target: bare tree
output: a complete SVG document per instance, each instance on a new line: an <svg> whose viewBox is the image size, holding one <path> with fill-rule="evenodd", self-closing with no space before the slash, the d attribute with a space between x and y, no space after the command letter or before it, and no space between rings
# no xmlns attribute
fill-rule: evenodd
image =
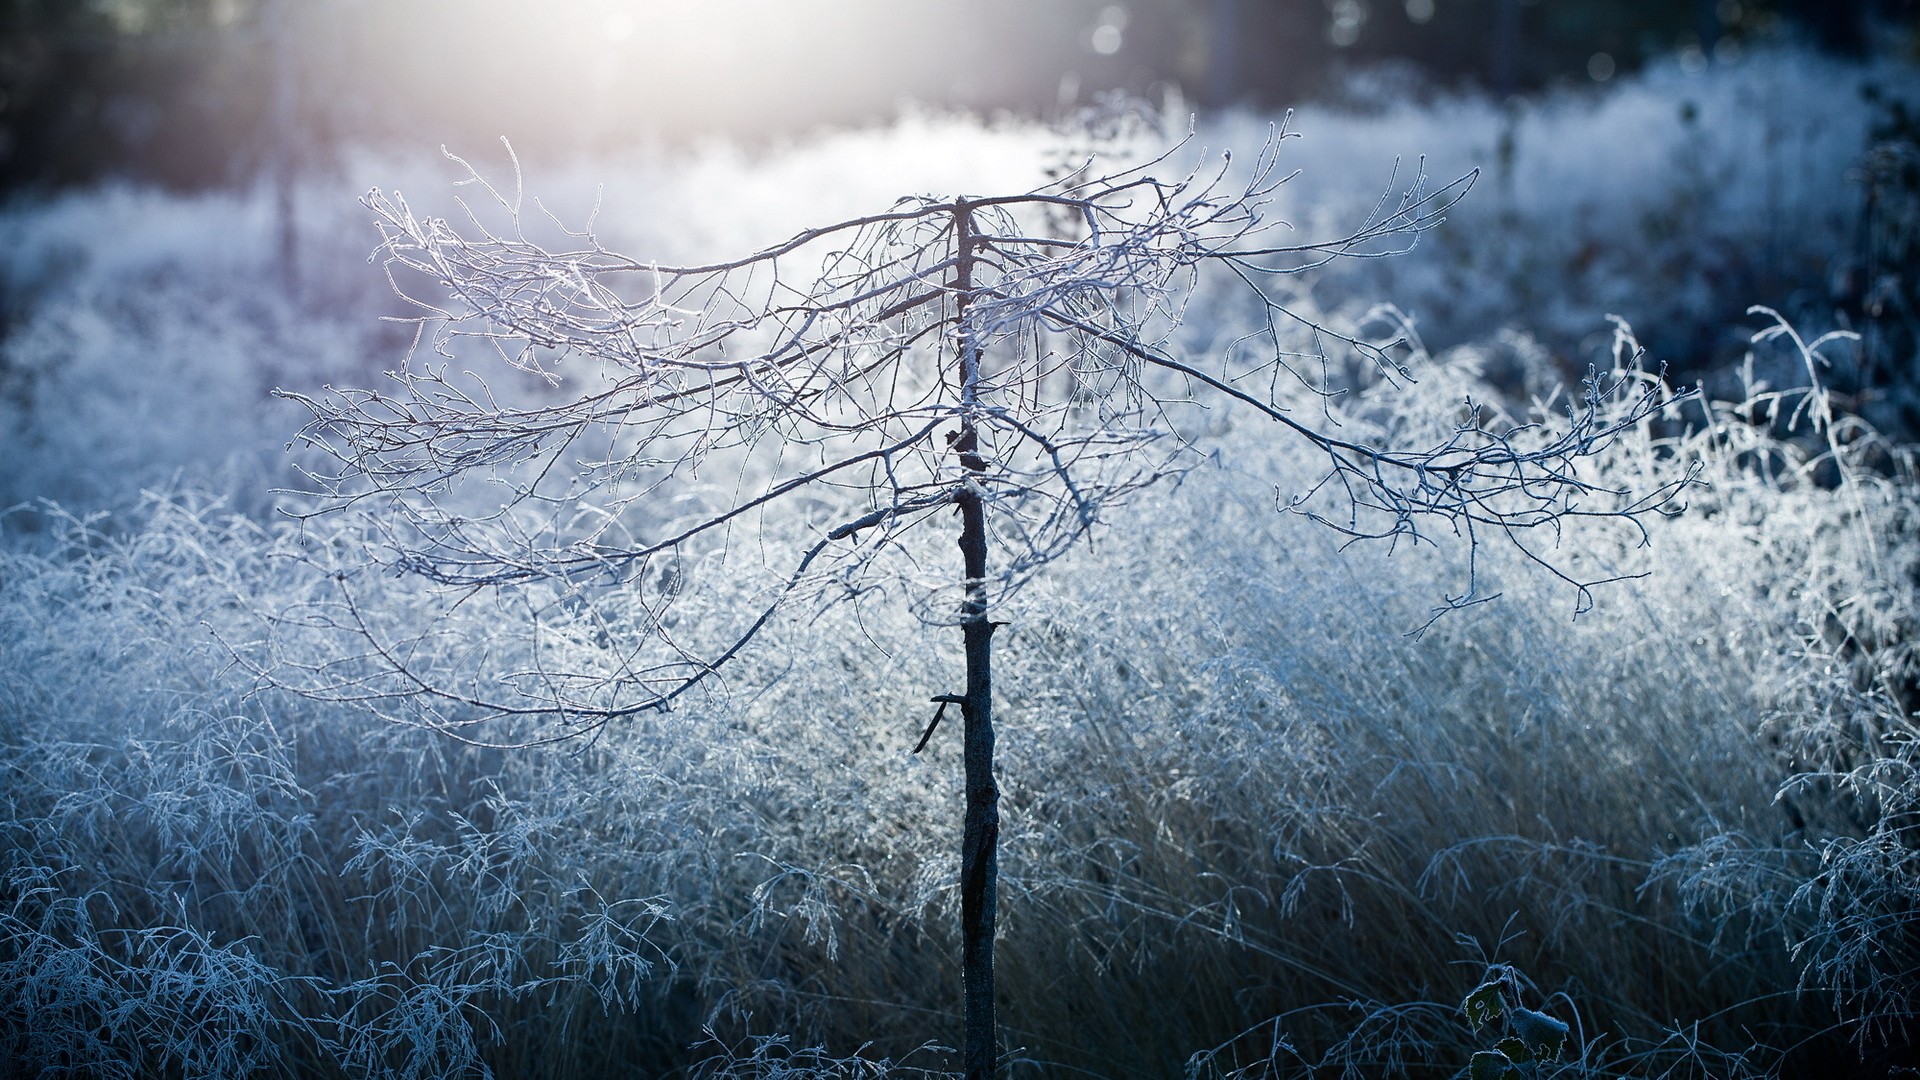
<svg viewBox="0 0 1920 1080"><path fill-rule="evenodd" d="M1473 182L1392 184L1359 227L1327 242L1270 243L1282 127L1238 173L1226 159L1161 180L1172 158L1099 176L1088 167L1042 188L1001 197L905 198L884 212L822 226L733 261L676 267L620 256L579 230L557 249L529 238L520 189L498 190L467 169L485 199L469 206L466 226L417 216L399 195L369 194L396 289L420 306L423 341L386 391L348 389L298 397L314 415L302 435L343 467L320 476L321 509L371 502L386 564L445 585L459 604L478 593L524 596L523 648L463 668L440 663L435 633L370 617L351 575L340 574L336 620L362 643L355 652L275 676L305 693L363 701L393 719L512 745L580 736L633 713L662 709L721 671L794 596L828 600L866 587L907 533L944 512L957 514L961 568L924 608L933 621L959 626L967 664L963 691L936 695L922 749L950 705L964 721L965 812L961 867L966 1075L983 1080L996 1072L993 966L998 828L991 667L996 606L1097 524L1109 505L1198 461L1185 410L1211 402L1249 411L1311 447L1325 466L1318 484L1287 503L1353 537L1422 541L1437 527L1475 551L1487 537L1511 542L1574 585L1584 605L1589 587L1549 559L1560 524L1582 516L1636 523L1666 505L1685 478L1641 492L1604 489L1581 475L1581 462L1673 401L1659 380L1626 373L1589 379L1585 398L1551 423L1495 423L1468 401L1437 443L1403 446L1343 435L1341 369L1395 382L1411 378L1409 340L1338 332L1278 300L1269 282L1339 258L1390 255L1433 227ZM721 638L702 643L673 614L713 554L799 535L773 588ZM453 362L475 340L547 386L513 396ZM1198 341L1183 319L1196 295L1244 317L1248 331L1223 345ZM570 665L553 641L587 632L613 661ZM727 469L724 492L693 481L701 467ZM615 592L620 604L583 609L580 597ZM1452 608L1484 600L1472 575Z"/></svg>

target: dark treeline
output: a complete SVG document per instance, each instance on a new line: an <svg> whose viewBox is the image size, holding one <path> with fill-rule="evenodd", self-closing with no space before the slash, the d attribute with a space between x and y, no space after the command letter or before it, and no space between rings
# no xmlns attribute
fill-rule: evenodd
<svg viewBox="0 0 1920 1080"><path fill-rule="evenodd" d="M586 0L540 5L490 0L0 0L0 189L51 188L120 175L184 189L241 182L271 168L302 170L323 164L339 144L394 138L472 146L505 133L521 145L549 152L720 132L749 139L888 115L908 100L946 107L1045 113L1109 88L1150 93L1176 87L1190 105L1281 105L1313 96L1334 73L1360 65L1399 61L1436 85L1522 93L1558 84L1605 80L1657 57L1689 52L1708 63L1779 35L1812 40L1833 51L1860 53L1888 40L1912 49L1918 0L1132 0L973 0L832 0L793 6L740 0Z"/></svg>

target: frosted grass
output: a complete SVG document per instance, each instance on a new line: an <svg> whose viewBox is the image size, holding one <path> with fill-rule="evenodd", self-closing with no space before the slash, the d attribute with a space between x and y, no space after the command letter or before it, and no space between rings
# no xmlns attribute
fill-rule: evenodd
<svg viewBox="0 0 1920 1080"><path fill-rule="evenodd" d="M1750 1032L1895 1031L1912 1015L1897 957L1913 875L1898 809L1913 792L1901 721L1876 683L1906 676L1906 658L1809 635L1816 618L1912 609L1911 481L1856 474L1831 491L1792 471L1764 481L1743 461L1805 455L1733 423L1684 449L1647 442L1636 454L1696 453L1716 471L1706 504L1657 530L1658 576L1616 589L1587 617L1521 567L1491 566L1507 596L1409 639L1453 569L1440 559L1347 552L1270 501L1288 463L1230 438L1226 464L1129 513L1103 541L1036 585L1006 632L1005 979L1014 1034L1032 1061L1119 1072L1219 1045L1206 1068L1242 1060L1275 1015L1296 1051L1365 1066L1465 1059L1471 1040L1447 1012L1483 962L1513 962L1580 1016L1593 1072L1656 1072L1706 1048L1776 1062ZM55 1071L240 1075L259 1068L324 1075L552 1074L718 1061L742 1075L782 1075L756 1037L789 1032L813 1065L875 1070L939 1035L952 994L953 746L910 757L929 695L954 677L951 653L890 597L789 617L718 694L685 710L620 726L576 750L502 753L467 748L250 687L214 633L245 654L271 636L290 649L317 628L267 624L328 584L292 551L352 536L295 538L179 495L154 499L112 533L66 518L59 551L6 557L7 901L0 981L11 1053ZM405 617L411 585L399 580L378 601Z"/></svg>

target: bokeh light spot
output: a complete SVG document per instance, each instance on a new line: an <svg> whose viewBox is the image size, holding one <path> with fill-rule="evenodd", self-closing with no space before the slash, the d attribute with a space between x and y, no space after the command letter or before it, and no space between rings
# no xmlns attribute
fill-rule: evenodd
<svg viewBox="0 0 1920 1080"><path fill-rule="evenodd" d="M1368 14L1367 6L1361 0L1336 0L1330 6L1332 18L1328 31L1329 41L1337 47L1347 47L1356 43Z"/></svg>

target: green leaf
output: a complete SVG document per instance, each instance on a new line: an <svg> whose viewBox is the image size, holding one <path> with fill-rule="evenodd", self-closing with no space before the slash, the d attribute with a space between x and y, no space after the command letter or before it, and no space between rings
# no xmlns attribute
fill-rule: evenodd
<svg viewBox="0 0 1920 1080"><path fill-rule="evenodd" d="M1517 1067L1503 1054L1496 1051L1481 1051L1475 1053L1470 1060L1468 1072L1469 1080L1505 1080L1519 1075Z"/></svg>
<svg viewBox="0 0 1920 1080"><path fill-rule="evenodd" d="M1517 1063L1523 1063L1531 1061L1534 1055L1526 1043L1517 1038L1510 1037L1501 1040L1495 1044L1495 1049L1511 1061Z"/></svg>
<svg viewBox="0 0 1920 1080"><path fill-rule="evenodd" d="M1481 984L1465 998L1461 1007L1472 1030L1478 1032L1484 1025L1501 1016L1504 1006L1497 983L1489 981Z"/></svg>
<svg viewBox="0 0 1920 1080"><path fill-rule="evenodd" d="M1570 1028L1566 1023L1544 1014L1523 1008L1514 1008L1511 1015L1514 1031L1536 1057L1546 1060L1557 1060L1563 1048Z"/></svg>

